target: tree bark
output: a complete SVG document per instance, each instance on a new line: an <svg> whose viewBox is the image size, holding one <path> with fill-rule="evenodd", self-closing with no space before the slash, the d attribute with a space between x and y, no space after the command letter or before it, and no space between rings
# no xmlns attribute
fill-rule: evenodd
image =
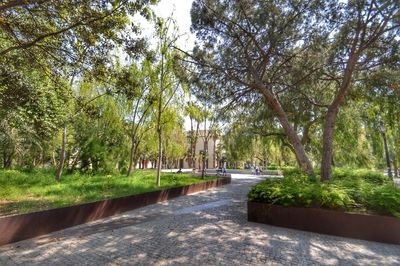
<svg viewBox="0 0 400 266"><path fill-rule="evenodd" d="M64 125L62 137L62 142L60 154L60 160L56 173L55 179L58 181L61 179L63 169L65 161L65 152L67 141L67 127L65 126Z"/></svg>
<svg viewBox="0 0 400 266"><path fill-rule="evenodd" d="M130 158L129 165L128 169L127 176L130 176L132 171L134 168L134 164L136 152L136 142L135 137L136 133L135 124L136 123L132 122L132 132L131 141Z"/></svg>
<svg viewBox="0 0 400 266"><path fill-rule="evenodd" d="M259 84L259 87L265 99L268 104L272 109L279 120L286 134L295 154L297 161L302 169L310 176L315 176L314 172L313 167L306 153L303 145L299 137L291 125L288 119L286 114L276 96L267 88L263 85Z"/></svg>
<svg viewBox="0 0 400 266"><path fill-rule="evenodd" d="M333 158L333 146L334 130L337 114L341 105L343 104L351 83L351 81L355 66L358 59L358 54L352 53L349 58L340 87L337 93L335 98L328 108L324 124L323 139L322 157L321 164L321 180L326 181L331 179L332 164Z"/></svg>
<svg viewBox="0 0 400 266"><path fill-rule="evenodd" d="M203 163L202 176L203 180L205 178L206 168L206 163L208 152L207 150L208 142L206 139L204 142L203 158Z"/></svg>
<svg viewBox="0 0 400 266"><path fill-rule="evenodd" d="M12 165L13 156L13 152L7 155L5 155L3 164L5 169L10 169Z"/></svg>
<svg viewBox="0 0 400 266"><path fill-rule="evenodd" d="M160 179L162 163L162 151L163 153L162 146L162 134L160 126L159 127L157 131L158 133L158 156L157 173L157 179L156 184L157 182L157 187L160 187Z"/></svg>
<svg viewBox="0 0 400 266"><path fill-rule="evenodd" d="M157 124L158 144L158 155L157 170L157 174L156 183L157 187L160 187L160 180L162 164L162 151L163 153L162 144L162 135L161 120L162 110L163 112L162 105L162 93L160 93L160 96L158 104L158 111ZM161 89L162 87L163 76L162 74L161 85ZM162 65L163 67L163 62ZM163 74L163 69L162 72Z"/></svg>
<svg viewBox="0 0 400 266"><path fill-rule="evenodd" d="M332 163L333 159L333 142L334 128L337 115L338 108L329 107L326 117L323 132L323 147L322 151L321 170L321 179L327 181L325 180L330 180L331 176Z"/></svg>
<svg viewBox="0 0 400 266"><path fill-rule="evenodd" d="M214 139L213 154L213 168L216 168L216 139Z"/></svg>
<svg viewBox="0 0 400 266"><path fill-rule="evenodd" d="M384 131L383 130L382 135L384 143L385 158L386 158L387 169L388 177L393 178L391 167L391 164L389 150L388 148L386 135Z"/></svg>
<svg viewBox="0 0 400 266"><path fill-rule="evenodd" d="M55 168L57 165L57 163L55 157L55 153L53 150L52 155L52 163Z"/></svg>
<svg viewBox="0 0 400 266"><path fill-rule="evenodd" d="M135 152L134 154L135 149L135 145L132 141L130 152L130 158L129 165L127 173L127 176L130 176L132 171L134 167L133 164L134 164L134 160Z"/></svg>
<svg viewBox="0 0 400 266"><path fill-rule="evenodd" d="M394 177L397 178L399 177L397 162L396 158L397 159L394 155L393 162L393 167L394 173Z"/></svg>
<svg viewBox="0 0 400 266"><path fill-rule="evenodd" d="M199 133L200 126L200 122L199 121L195 121L197 122L196 129L196 131L194 139L193 151L192 156L193 154L192 160L193 158L193 167L195 170L196 166L196 153L197 149L196 149Z"/></svg>
<svg viewBox="0 0 400 266"><path fill-rule="evenodd" d="M202 179L206 178L205 177L206 167L206 160L208 156L208 135L206 131L207 130L206 128L207 120L205 117L204 128L204 135L203 152L203 164L202 175Z"/></svg>

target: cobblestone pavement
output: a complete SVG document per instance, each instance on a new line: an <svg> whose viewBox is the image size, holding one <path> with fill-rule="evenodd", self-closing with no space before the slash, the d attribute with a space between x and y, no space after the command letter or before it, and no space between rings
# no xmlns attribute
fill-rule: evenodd
<svg viewBox="0 0 400 266"><path fill-rule="evenodd" d="M232 184L211 190L149 206L88 224L71 228L40 237L0 247L0 265L13 265L17 264L28 265L321 265L400 265L400 246L330 236L247 222L246 217L246 195L250 186L258 181L259 177L244 175L233 175Z"/></svg>

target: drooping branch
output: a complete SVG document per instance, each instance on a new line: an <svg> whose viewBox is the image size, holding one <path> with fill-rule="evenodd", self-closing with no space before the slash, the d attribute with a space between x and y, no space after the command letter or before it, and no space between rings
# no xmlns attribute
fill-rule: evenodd
<svg viewBox="0 0 400 266"><path fill-rule="evenodd" d="M50 0L13 0L6 3L0 5L0 12L2 12L8 9L12 8L29 4L42 4L49 1Z"/></svg>
<svg viewBox="0 0 400 266"><path fill-rule="evenodd" d="M19 41L21 40L17 40L18 45L11 46L1 51L0 52L0 56L3 56L8 53L12 51L21 49L25 49L29 48L46 39L52 37L59 35L76 28L80 26L88 25L98 21L100 21L110 16L120 9L126 1L123 1L115 8L113 10L102 16L91 19L86 18L82 18L82 19L63 28L56 31L46 33L36 37L36 38L30 41L24 42Z"/></svg>

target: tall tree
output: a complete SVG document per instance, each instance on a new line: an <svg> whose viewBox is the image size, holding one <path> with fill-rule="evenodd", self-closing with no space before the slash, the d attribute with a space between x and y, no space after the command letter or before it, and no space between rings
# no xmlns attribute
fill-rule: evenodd
<svg viewBox="0 0 400 266"><path fill-rule="evenodd" d="M398 1L385 1L365 0L363 1L350 1L345 5L341 6L341 18L336 26L337 30L333 32L334 35L331 46L332 52L328 56L326 71L330 77L337 82L333 99L329 105L327 111L323 131L323 146L321 166L321 176L322 180L329 180L331 176L331 171L333 156L333 143L335 123L338 113L351 87L355 75L363 71L371 71L376 67L386 62L387 63L394 59L397 60L394 55L399 52L398 47L399 40L394 37L399 34L400 25L399 20L399 15L400 5Z"/></svg>
<svg viewBox="0 0 400 266"><path fill-rule="evenodd" d="M292 125L280 101L280 96L288 90L293 90L305 79L314 73L317 68L308 66L307 60L303 60L303 67L306 71L301 72L291 80L285 77L291 72L293 63L301 58L303 53L314 40L323 38L327 33L326 25L320 21L327 13L325 9L326 5L317 1L300 2L286 1L217 1L199 0L193 2L192 11L192 27L201 41L201 45L195 48L193 57L201 69L199 77L206 81L214 79L217 86L211 86L205 91L212 92L216 100L223 101L230 99L251 102L254 98L254 94L262 95L267 105L272 109L279 120L286 135L294 151L299 164L309 175L313 175L313 168L298 134Z"/></svg>
<svg viewBox="0 0 400 266"><path fill-rule="evenodd" d="M117 85L117 91L124 95L127 102L128 109L127 118L131 125L130 132L129 134L131 143L128 169L127 176L130 176L138 160L138 152L139 146L145 134L151 127L149 120L150 119L153 106L154 98L150 90L150 86L148 77L151 66L150 67L151 62L144 60L140 69L133 63L128 69L123 69Z"/></svg>
<svg viewBox="0 0 400 266"><path fill-rule="evenodd" d="M175 74L175 52L173 49L177 38L175 22L170 18L164 21L163 19L159 18L157 20L156 30L157 46L154 56L152 72L150 76L150 80L156 103L155 113L157 118L156 121L156 127L158 139L157 177L156 182L157 186L160 186L160 180L163 156L163 123L165 123L163 115L169 106L177 96L177 94L181 87L178 79Z"/></svg>
<svg viewBox="0 0 400 266"><path fill-rule="evenodd" d="M203 121L203 116L202 111L199 105L192 101L188 101L187 105L185 108L185 115L189 117L190 123L190 130L188 134L189 144L189 150L188 154L189 166L191 168L196 168L196 149L199 136L201 122Z"/></svg>
<svg viewBox="0 0 400 266"><path fill-rule="evenodd" d="M315 106L328 109L325 117L322 159L322 180L329 179L333 157L333 131L337 114L352 83L353 74L377 63L377 58L394 59L396 52L396 33L398 29L398 3L391 1L349 1L349 3L339 3L335 1L309 1L305 2L281 1L237 1L233 2L198 0L192 4L192 27L201 41L200 45L194 49L192 57L201 70L199 77L211 83L204 93L212 92L218 101L224 101L228 99L239 100L249 103L258 99L257 94L262 96L267 105L271 108L279 121L299 164L309 175L313 175L313 167L298 132L306 136L308 126L304 125L299 129L287 110L299 102L293 101L286 105L284 100L288 96L305 98ZM333 97L331 104L324 104L310 97L314 92L301 85L313 80L321 92L323 88L331 90L323 100ZM395 44L383 54L380 49L391 44ZM317 82L318 78L328 81L326 85ZM300 110L302 106L296 105L295 110ZM218 81L211 84L212 78ZM338 84L336 88L334 82Z"/></svg>

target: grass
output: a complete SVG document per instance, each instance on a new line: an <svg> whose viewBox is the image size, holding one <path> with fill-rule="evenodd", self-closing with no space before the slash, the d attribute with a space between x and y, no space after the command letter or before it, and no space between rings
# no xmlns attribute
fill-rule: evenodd
<svg viewBox="0 0 400 266"><path fill-rule="evenodd" d="M60 182L55 181L54 176L54 172L50 170L35 170L30 172L26 172L17 170L0 170L0 216L24 213L91 202L99 200L119 197L174 187L181 186L207 181L216 177L207 177L204 179L187 174L162 173L161 178L161 187L157 188L155 184L156 178L156 172L153 170L140 170L136 171L129 177L122 175L94 175L78 173L63 176Z"/></svg>
<svg viewBox="0 0 400 266"><path fill-rule="evenodd" d="M309 207L325 208L335 210L386 215L400 218L400 188L396 187L390 179L380 173L365 169L334 169L332 179L328 182L320 182L319 180L311 179L296 169L284 169L284 179L272 179L261 182L252 188L248 195L250 201L262 202L286 206Z"/></svg>

